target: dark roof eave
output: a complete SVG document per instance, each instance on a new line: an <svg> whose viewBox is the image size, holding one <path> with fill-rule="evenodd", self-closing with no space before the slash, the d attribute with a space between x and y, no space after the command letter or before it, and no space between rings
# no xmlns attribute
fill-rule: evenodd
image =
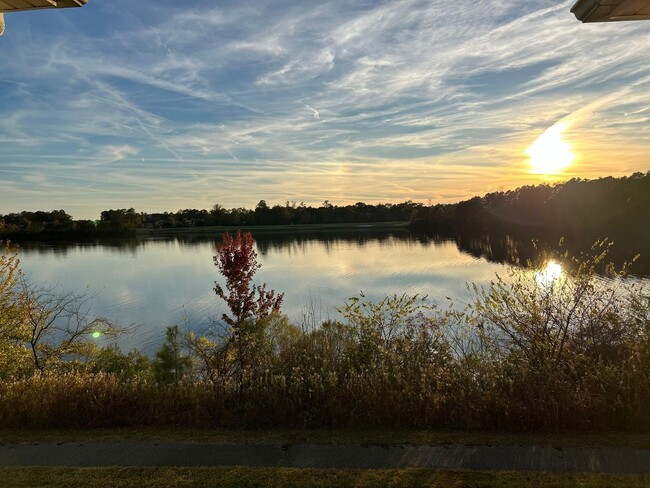
<svg viewBox="0 0 650 488"><path fill-rule="evenodd" d="M51 2L47 0L31 0L27 1L23 0L0 0L0 12L6 12L4 13L43 9L58 8L65 8L82 7L88 3L88 0L56 0Z"/></svg>
<svg viewBox="0 0 650 488"><path fill-rule="evenodd" d="M650 0L578 0L570 10L576 17L580 21L584 23L605 22L640 20L650 20Z"/></svg>

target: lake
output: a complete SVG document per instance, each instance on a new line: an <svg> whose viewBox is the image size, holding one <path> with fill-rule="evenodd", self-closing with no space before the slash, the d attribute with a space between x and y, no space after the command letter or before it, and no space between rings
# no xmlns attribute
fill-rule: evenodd
<svg viewBox="0 0 650 488"><path fill-rule="evenodd" d="M491 239L485 236L468 239L431 237L413 234L408 231L351 230L343 232L318 232L263 234L255 235L258 260L262 266L253 281L285 293L283 310L294 323L300 324L310 309L318 322L338 316L337 310L346 300L362 291L370 298L379 299L394 293L422 294L439 303L446 303L447 297L464 300L470 297L465 287L468 282L486 283L497 273L506 274L507 263L531 258L535 248L504 236ZM80 292L87 290L93 296L91 314L106 318L129 330L118 342L124 351L136 348L153 355L163 341L165 328L176 323L184 330L202 331L225 311L225 306L213 291L215 281L223 282L213 262L217 238L200 236L179 236L81 244L25 244L21 246L21 264L33 282L59 286L62 290Z"/></svg>

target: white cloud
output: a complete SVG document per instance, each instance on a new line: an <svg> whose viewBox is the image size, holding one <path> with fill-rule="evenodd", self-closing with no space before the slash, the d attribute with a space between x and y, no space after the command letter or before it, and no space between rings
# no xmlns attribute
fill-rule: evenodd
<svg viewBox="0 0 650 488"><path fill-rule="evenodd" d="M159 210L220 202L229 205L252 205L261 198L343 202L440 198L446 200L530 181L523 152L541 132L562 119L572 120L566 136L580 154L572 175L591 176L647 169L647 126L650 101L650 71L646 51L650 36L645 23L584 26L568 12L573 1L552 4L545 0L475 2L457 0L452 10L444 3L419 0L396 0L369 3L331 2L233 2L216 6L207 0L173 7L146 2L125 10L128 0L117 0L94 11L91 4L85 11L100 27L110 17L112 29L88 30L78 26L52 34L43 26L14 30L0 56L0 170L17 172L4 182L0 211L17 210L33 202L60 207L93 195L98 205L129 206L141 203ZM25 178L41 175L49 181L48 191L25 190ZM607 141L625 141L625 149Z"/></svg>
<svg viewBox="0 0 650 488"><path fill-rule="evenodd" d="M124 145L120 146L106 146L101 149L108 157L111 162L119 161L130 157L138 155L140 151L136 148L132 146L128 145Z"/></svg>

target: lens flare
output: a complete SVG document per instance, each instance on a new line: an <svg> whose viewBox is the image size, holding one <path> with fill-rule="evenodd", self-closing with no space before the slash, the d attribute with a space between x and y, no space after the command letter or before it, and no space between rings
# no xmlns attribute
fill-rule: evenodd
<svg viewBox="0 0 650 488"><path fill-rule="evenodd" d="M98 339L101 338L102 334L102 333L98 331L94 331L96 332L93 332L92 336L94 339Z"/></svg>
<svg viewBox="0 0 650 488"><path fill-rule="evenodd" d="M547 129L524 153L530 158L531 171L535 174L545 174L550 175L563 173L561 172L575 161L575 155L570 144L563 140L562 133L566 130L568 126L562 123L558 123Z"/></svg>

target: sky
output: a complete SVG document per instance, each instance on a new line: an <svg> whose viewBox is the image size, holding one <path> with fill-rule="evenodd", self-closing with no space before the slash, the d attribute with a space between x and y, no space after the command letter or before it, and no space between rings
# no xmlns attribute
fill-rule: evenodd
<svg viewBox="0 0 650 488"><path fill-rule="evenodd" d="M254 207L260 199L278 205L290 201L319 206L325 199L334 204L395 202L445 203L528 184L644 172L650 170L650 21L581 25L569 11L574 1L526 0L427 0L351 1L90 0L84 8L6 14L7 30L0 40L0 212L64 209L77 218L97 218L103 209L133 207L143 212L174 211L183 208Z"/></svg>

